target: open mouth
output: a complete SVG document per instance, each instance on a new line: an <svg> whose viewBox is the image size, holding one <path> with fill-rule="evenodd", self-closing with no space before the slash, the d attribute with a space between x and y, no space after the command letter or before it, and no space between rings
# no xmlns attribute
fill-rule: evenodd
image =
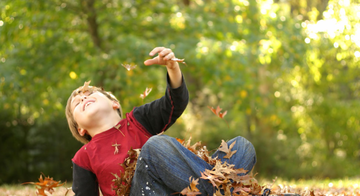
<svg viewBox="0 0 360 196"><path fill-rule="evenodd" d="M83 110L84 112L86 108L90 105L96 101L92 100L88 100L88 101L84 103Z"/></svg>

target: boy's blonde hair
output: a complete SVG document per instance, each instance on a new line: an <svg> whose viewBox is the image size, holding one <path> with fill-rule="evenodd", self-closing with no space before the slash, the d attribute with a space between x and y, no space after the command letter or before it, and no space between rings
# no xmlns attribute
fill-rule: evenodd
<svg viewBox="0 0 360 196"><path fill-rule="evenodd" d="M68 99L65 111L68 124L71 132L74 137L79 141L84 144L88 143L91 139L91 136L86 134L82 137L78 132L78 125L73 116L73 111L71 111L71 102L74 97L80 94L87 92L87 91L91 93L97 91L95 92L99 92L103 94L111 100L114 101L118 102L120 106L118 110L118 113L122 120L123 117L122 110L120 103L112 93L106 91L102 88L87 85L91 82L85 82L84 86L82 86L73 91L69 98Z"/></svg>

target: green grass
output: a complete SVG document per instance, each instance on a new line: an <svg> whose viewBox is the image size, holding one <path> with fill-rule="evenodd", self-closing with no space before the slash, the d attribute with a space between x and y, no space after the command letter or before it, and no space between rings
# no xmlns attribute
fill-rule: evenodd
<svg viewBox="0 0 360 196"><path fill-rule="evenodd" d="M269 180L265 179L259 179L259 184L266 187L271 189L273 193L296 193L302 195L311 195L311 191L316 195L333 195L331 196L340 195L349 195L360 196L360 178L349 179L348 177L343 179L324 179L296 180L292 180L288 181L280 179Z"/></svg>
<svg viewBox="0 0 360 196"><path fill-rule="evenodd" d="M0 186L0 196L37 196L36 191L36 189L34 185L24 185L18 184L10 185L6 184ZM64 186L60 187L54 188L55 192L51 194L47 194L53 196L65 196L66 192L68 192L66 196L73 196L74 194L70 189L69 192L67 188L71 187L71 184L67 183Z"/></svg>
<svg viewBox="0 0 360 196"><path fill-rule="evenodd" d="M275 181L274 184L290 185L294 185L302 187L313 187L311 186L320 187L325 187L323 188L330 187L344 187L342 188L355 187L360 188L360 178L356 178L352 179L348 178L340 179L313 179L301 180L303 179L297 180L293 180L287 181L279 178L277 179L271 179L273 180L265 179L258 179L258 180L261 185L274 183L272 182Z"/></svg>
<svg viewBox="0 0 360 196"><path fill-rule="evenodd" d="M347 178L342 179L323 179L301 180L292 180L288 181L280 179L273 180L263 179L258 179L259 184L268 188L271 188L273 194L288 193L296 193L302 195L311 196L311 192L313 191L314 195L317 196L327 195L332 196L360 196L360 178L351 179ZM17 184L13 185L0 185L0 196L36 196L36 189L34 185L26 185ZM66 196L73 196L74 194L71 190L70 192L67 188L71 187L71 183L66 183L64 186L56 188L54 193L50 196L65 196L66 192L69 191Z"/></svg>

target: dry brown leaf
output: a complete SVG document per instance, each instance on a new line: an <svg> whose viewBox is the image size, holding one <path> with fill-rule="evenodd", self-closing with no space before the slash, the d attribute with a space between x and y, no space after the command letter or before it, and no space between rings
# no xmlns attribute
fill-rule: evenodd
<svg viewBox="0 0 360 196"><path fill-rule="evenodd" d="M199 179L194 179L191 177L189 178L190 184L190 186L183 189L183 190L179 193L183 195L192 196L201 195L201 192L199 192L199 189L195 186L199 184L198 183Z"/></svg>
<svg viewBox="0 0 360 196"><path fill-rule="evenodd" d="M221 151L227 154L223 157L226 158L230 159L232 155L234 155L237 151L238 150L231 151L231 150L235 144L236 142L235 140L229 147L228 145L223 139L220 147L219 150L220 151Z"/></svg>
<svg viewBox="0 0 360 196"><path fill-rule="evenodd" d="M223 112L220 111L222 110L218 105L216 109L212 108L214 107L207 106L213 113L222 119L226 122L228 127L229 127L229 126L228 122L224 119L224 117L227 113L227 111Z"/></svg>
<svg viewBox="0 0 360 196"><path fill-rule="evenodd" d="M114 185L113 190L115 190L116 194L119 196L126 196L130 194L131 182L135 172L137 160L140 153L140 149L130 149L128 152L128 156L121 165L124 169L124 173L120 171L120 176L116 174L112 175L116 178L114 180L113 178Z"/></svg>
<svg viewBox="0 0 360 196"><path fill-rule="evenodd" d="M137 65L135 63L134 65L128 64L122 64L123 67L129 71L135 69Z"/></svg>
<svg viewBox="0 0 360 196"><path fill-rule="evenodd" d="M152 90L152 88L146 88L144 92L141 94L140 93L140 98L145 99L143 98L147 97Z"/></svg>
<svg viewBox="0 0 360 196"><path fill-rule="evenodd" d="M221 118L223 118L227 113L227 111L223 112L220 111L222 110L218 105L216 109L215 109L212 107L208 106L208 107L213 113Z"/></svg>
<svg viewBox="0 0 360 196"><path fill-rule="evenodd" d="M186 59L179 59L175 57L171 59L172 61L179 62L185 64L187 64L183 61Z"/></svg>
<svg viewBox="0 0 360 196"><path fill-rule="evenodd" d="M54 188L62 186L66 183L59 183L62 181L54 181L53 178L47 177L43 174L42 173L39 178L39 182L26 182L21 184L32 184L36 186L37 191L37 195L46 196L48 195L44 192L46 191L50 193L51 195L54 191ZM44 175L45 178L43 180L43 175Z"/></svg>
<svg viewBox="0 0 360 196"><path fill-rule="evenodd" d="M91 81L87 81L89 82L84 82L84 84L82 88L82 92L85 93L87 91L89 91L89 85Z"/></svg>

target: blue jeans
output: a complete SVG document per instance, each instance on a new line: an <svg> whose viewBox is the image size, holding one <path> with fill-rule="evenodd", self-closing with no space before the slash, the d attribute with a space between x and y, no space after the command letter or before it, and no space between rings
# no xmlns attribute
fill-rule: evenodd
<svg viewBox="0 0 360 196"><path fill-rule="evenodd" d="M213 166L212 166L184 147L174 138L164 135L152 136L143 146L137 162L136 170L132 182L131 191L130 195L133 196L151 195L158 196L167 196L174 195L174 193L180 193L182 190L190 185L189 177L193 177L195 179L199 178L199 185L196 186L204 196L208 195L212 196L214 188L208 180L200 179L201 175L200 173L207 169L211 170ZM249 141L242 137L239 136L227 142L228 146L236 140L235 146L231 150L238 150L230 159L224 159L225 153L217 150L211 157L217 157L222 160L235 165L235 168L243 168L250 172L256 163L256 155L254 147Z"/></svg>

